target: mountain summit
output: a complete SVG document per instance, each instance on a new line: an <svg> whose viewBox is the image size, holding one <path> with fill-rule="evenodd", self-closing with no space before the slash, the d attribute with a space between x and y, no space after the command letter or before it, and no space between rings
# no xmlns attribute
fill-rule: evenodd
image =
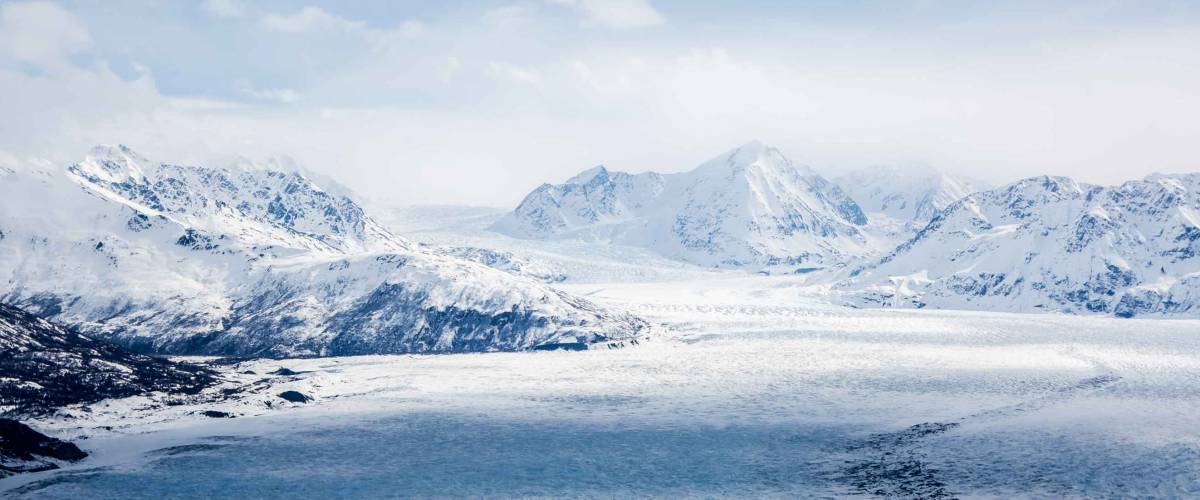
<svg viewBox="0 0 1200 500"><path fill-rule="evenodd" d="M514 211L496 223L492 229L515 237L537 239L576 238L651 248L661 254L709 266L730 267L821 267L839 265L875 249L876 243L861 229L868 221L861 208L837 186L809 169L793 163L778 150L755 140L707 161L691 171L671 174L610 172L602 167L592 168L559 185L545 184L528 195Z"/></svg>

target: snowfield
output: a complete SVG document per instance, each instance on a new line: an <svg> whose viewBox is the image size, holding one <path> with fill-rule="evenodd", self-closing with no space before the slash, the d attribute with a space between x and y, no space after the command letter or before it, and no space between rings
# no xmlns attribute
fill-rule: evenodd
<svg viewBox="0 0 1200 500"><path fill-rule="evenodd" d="M71 417L34 422L38 428L66 438L91 437L78 443L94 457L60 472L32 474L0 481L5 493L17 497L153 498L183 487L196 496L222 496L244 491L248 497L457 496L761 496L1062 497L1194 497L1200 489L1200 321L889 309L853 309L832 305L822 289L804 286L798 278L713 274L705 278L655 282L572 284L562 288L605 306L628 309L655 324L655 333L635 344L586 351L359 357L251 361L228 367L229 387L257 386L243 397L149 409L152 397L100 403ZM316 399L308 404L286 403L275 394L293 389ZM231 413L235 419L203 417L204 409ZM298 375L267 375L281 367Z"/></svg>

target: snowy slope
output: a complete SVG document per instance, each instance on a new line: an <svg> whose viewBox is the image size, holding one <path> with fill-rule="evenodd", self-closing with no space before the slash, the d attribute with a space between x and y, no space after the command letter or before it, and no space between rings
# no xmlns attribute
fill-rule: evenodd
<svg viewBox="0 0 1200 500"><path fill-rule="evenodd" d="M350 198L328 194L301 174L268 169L218 169L151 162L125 147L101 147L65 170L18 172L3 176L0 188L0 299L81 329L83 333L110 339L147 352L297 355L396 352L446 352L526 349L545 343L632 335L645 324L624 314L614 314L530 280L453 257L434 255L381 228Z"/></svg>
<svg viewBox="0 0 1200 500"><path fill-rule="evenodd" d="M950 175L930 168L885 166L856 170L834 178L835 182L869 214L882 214L901 221L912 221L923 227L936 213L969 194L986 188L981 182Z"/></svg>
<svg viewBox="0 0 1200 500"><path fill-rule="evenodd" d="M941 211L915 237L875 263L859 270L857 276L842 286L861 291L863 302L896 305L1023 311L1046 310L1124 315L1196 313L1200 291L1200 242L1200 174L1168 176L1158 175L1112 187L1086 185L1065 177L1032 177L998 189L972 194Z"/></svg>
<svg viewBox="0 0 1200 500"><path fill-rule="evenodd" d="M559 185L544 184L533 192L512 212L493 225L494 230L515 237L541 239L574 238L649 248L666 256L709 266L732 267L754 267L781 266L793 268L836 266L877 249L879 245L860 229L868 222L858 205L835 185L803 166L795 165L775 149L753 141L705 163L692 171L667 175L650 172L633 175L597 167L584 172Z"/></svg>

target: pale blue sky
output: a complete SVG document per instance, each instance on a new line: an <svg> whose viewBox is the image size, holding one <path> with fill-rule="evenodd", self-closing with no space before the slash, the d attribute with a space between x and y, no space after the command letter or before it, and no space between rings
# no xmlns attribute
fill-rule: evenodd
<svg viewBox="0 0 1200 500"><path fill-rule="evenodd" d="M543 180L556 182L597 163L624 170L680 171L755 137L780 147L792 158L824 171L883 163L922 163L997 181L1041 173L1069 174L1094 182L1114 182L1156 171L1200 170L1193 118L1200 115L1200 2L997 2L887 1L751 2L606 0L301 2L195 1L0 2L0 93L0 163L71 162L95 142L123 142L163 160L204 161L238 155L260 158L286 153L314 170L331 173L365 194L394 202L511 204Z"/></svg>

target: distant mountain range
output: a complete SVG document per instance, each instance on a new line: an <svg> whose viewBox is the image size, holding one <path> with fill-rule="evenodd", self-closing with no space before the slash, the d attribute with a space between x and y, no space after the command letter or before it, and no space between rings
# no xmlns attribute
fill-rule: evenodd
<svg viewBox="0 0 1200 500"><path fill-rule="evenodd" d="M857 305L1114 314L1118 316L1196 314L1200 292L1200 243L1200 175L1158 175L1112 187L1087 185L1062 177L1036 177L991 190L984 184L926 169L871 168L849 173L831 181L786 159L778 150L753 141L687 172L675 174L609 172L603 167L592 168L558 185L545 184L528 195L515 210L492 226L496 231L519 238L550 239L573 238L649 248L664 255L702 265L779 272L811 272L814 283L830 283Z"/></svg>
<svg viewBox="0 0 1200 500"><path fill-rule="evenodd" d="M940 209L973 191L972 183L933 171L923 172L882 168L853 172L833 181L787 159L779 150L755 141L721 155L688 172L674 174L610 172L602 166L587 170L558 185L544 184L528 195L515 210L496 223L491 229L518 238L547 239L574 238L649 248L667 256L703 265L789 272L841 267L883 254L910 237Z"/></svg>
<svg viewBox="0 0 1200 500"><path fill-rule="evenodd" d="M1196 314L1200 297L1200 179L1200 174L1158 175L1112 187L1084 184L1065 177L1035 177L992 190L970 194L942 210L913 238L886 255L852 272L853 277L840 284L844 289L855 290L865 304L1020 311L1040 310L1112 314L1124 317L1151 314Z"/></svg>
<svg viewBox="0 0 1200 500"><path fill-rule="evenodd" d="M627 314L611 312L535 281L447 254L435 254L387 231L346 194L326 191L301 173L245 164L226 168L180 165L151 161L124 146L98 146L82 161L62 169L0 171L0 300L140 352L286 356L418 352L451 352L528 349L546 344L583 343L637 335L646 323Z"/></svg>
<svg viewBox="0 0 1200 500"><path fill-rule="evenodd" d="M512 350L593 343L640 335L648 325L630 314L608 310L552 287L570 274L510 252L474 246L426 247L396 235L373 218L348 190L327 179L328 189L287 162L211 167L154 162L123 146L97 146L81 161L60 169L0 169L0 301L142 353L290 356ZM513 237L546 240L570 239L635 246L703 266L780 273L804 273L853 305L1090 313L1126 316L1195 314L1199 309L1200 175L1153 176L1114 187L1092 186L1061 177L1035 177L995 189L934 171L881 168L848 173L831 181L764 144L752 141L686 172L628 174L596 166L558 185L543 184L490 228Z"/></svg>
<svg viewBox="0 0 1200 500"><path fill-rule="evenodd" d="M882 166L856 170L834 178L834 180L866 213L872 225L893 241L910 238L934 217L938 212L967 195L991 187L982 182L948 174L931 168ZM888 229L895 234L887 234Z"/></svg>
<svg viewBox="0 0 1200 500"><path fill-rule="evenodd" d="M880 242L865 231L868 220L859 205L834 184L804 166L794 164L775 149L753 141L709 161L688 172L674 174L610 172L602 166L590 169L558 185L544 184L528 195L513 212L496 223L492 229L515 237L544 239L577 238L649 248L667 256L716 267L821 267L841 265L881 249Z"/></svg>

